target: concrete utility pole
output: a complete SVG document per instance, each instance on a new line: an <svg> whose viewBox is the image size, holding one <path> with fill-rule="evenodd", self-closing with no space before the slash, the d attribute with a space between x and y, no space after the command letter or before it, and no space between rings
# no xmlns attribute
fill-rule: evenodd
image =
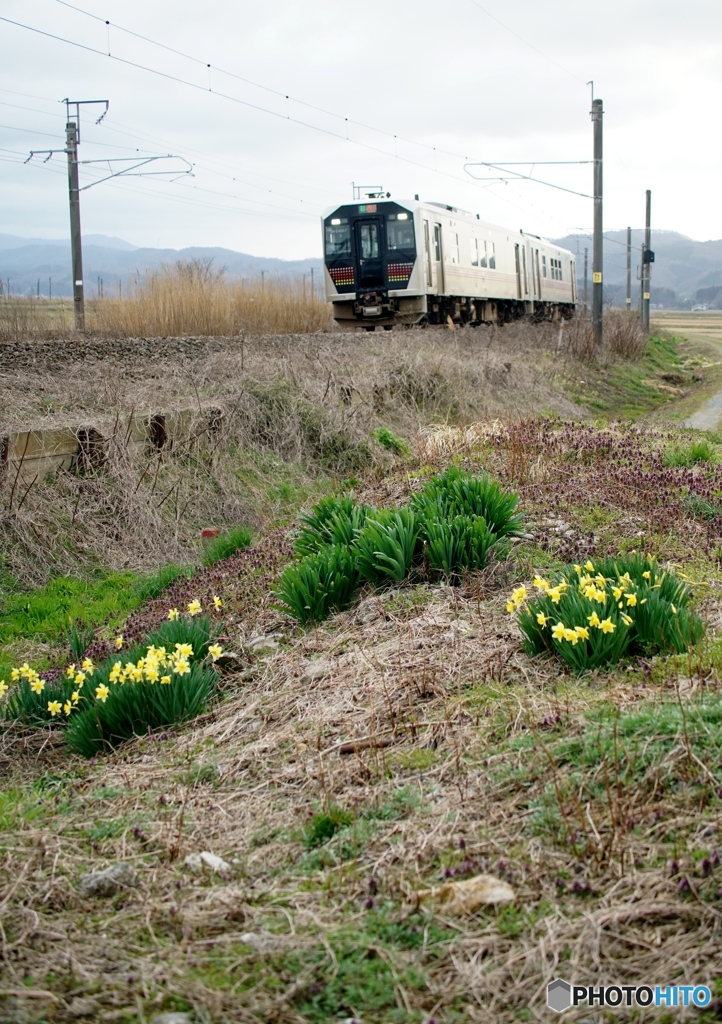
<svg viewBox="0 0 722 1024"><path fill-rule="evenodd" d="M80 212L80 199L77 150L78 142L78 133L77 122L68 121L66 125L66 149L68 165L69 197L74 310L75 329L81 331L85 330L83 275Z"/></svg>
<svg viewBox="0 0 722 1024"><path fill-rule="evenodd" d="M584 248L584 278L583 301L583 306L585 313L588 309L588 248Z"/></svg>
<svg viewBox="0 0 722 1024"><path fill-rule="evenodd" d="M595 349L600 350L603 340L603 100L593 99L591 115L594 132L594 214L592 316Z"/></svg>
<svg viewBox="0 0 722 1024"><path fill-rule="evenodd" d="M646 208L645 231L642 266L642 291L643 295L642 308L642 325L645 331L649 333L650 321L650 310L651 264L653 257L651 250L651 190L646 190Z"/></svg>
<svg viewBox="0 0 722 1024"><path fill-rule="evenodd" d="M631 241L632 233L631 225L627 227L627 251L626 274L626 309L631 312L631 265L632 245Z"/></svg>

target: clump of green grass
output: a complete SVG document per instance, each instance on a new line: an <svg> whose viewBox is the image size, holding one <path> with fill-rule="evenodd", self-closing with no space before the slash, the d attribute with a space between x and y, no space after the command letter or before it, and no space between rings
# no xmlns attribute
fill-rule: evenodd
<svg viewBox="0 0 722 1024"><path fill-rule="evenodd" d="M352 495L324 497L311 511L303 513L295 544L296 554L301 560L287 567L274 591L283 609L303 623L318 621L349 604L361 579L380 587L392 583L402 583L428 570L458 584L465 572L483 569L493 549L500 557L508 552L507 538L519 532L523 518L515 512L519 496L505 492L490 477L477 477L454 468L430 480L408 506L396 509L375 509L357 505Z"/></svg>
<svg viewBox="0 0 722 1024"><path fill-rule="evenodd" d="M365 525L354 544L353 551L360 575L371 582L381 585L390 581L401 582L408 577L416 551L420 525L412 509L381 510L368 517Z"/></svg>
<svg viewBox="0 0 722 1024"><path fill-rule="evenodd" d="M369 510L367 506L358 506L352 495L323 497L310 511L301 513L299 530L295 542L295 551L298 556L303 557L316 554L325 547L339 544L348 547L352 544L363 527Z"/></svg>
<svg viewBox="0 0 722 1024"><path fill-rule="evenodd" d="M243 526L239 525L219 535L208 543L204 552L202 561L205 566L210 566L243 550L251 544L252 536L249 530Z"/></svg>
<svg viewBox="0 0 722 1024"><path fill-rule="evenodd" d="M383 448L400 457L407 457L410 453L409 447L403 439L399 438L390 430L382 427L373 432L373 436Z"/></svg>
<svg viewBox="0 0 722 1024"><path fill-rule="evenodd" d="M350 548L337 544L332 547L327 547L309 555L300 562L292 563L285 568L277 585L273 591L279 602L278 607L290 614L303 624L322 621L333 611L341 610L349 605L358 584L359 576Z"/></svg>
<svg viewBox="0 0 722 1024"><path fill-rule="evenodd" d="M352 824L354 817L352 813L331 803L324 810L317 813L309 820L304 831L304 844L310 849L323 845L331 839L338 832Z"/></svg>
<svg viewBox="0 0 722 1024"><path fill-rule="evenodd" d="M699 463L704 463L715 466L719 460L716 448L707 439L699 439L686 444L673 445L664 453L663 460L664 465L672 467L691 467Z"/></svg>

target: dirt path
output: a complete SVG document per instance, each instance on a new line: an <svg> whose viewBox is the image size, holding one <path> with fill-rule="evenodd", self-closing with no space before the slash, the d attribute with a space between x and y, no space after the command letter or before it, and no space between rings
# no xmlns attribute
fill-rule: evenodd
<svg viewBox="0 0 722 1024"><path fill-rule="evenodd" d="M671 333L682 334L690 339L706 342L722 355L722 311L700 311L695 313L683 311L661 311L654 314L653 324ZM722 389L683 422L684 426L705 430L717 430L722 416Z"/></svg>

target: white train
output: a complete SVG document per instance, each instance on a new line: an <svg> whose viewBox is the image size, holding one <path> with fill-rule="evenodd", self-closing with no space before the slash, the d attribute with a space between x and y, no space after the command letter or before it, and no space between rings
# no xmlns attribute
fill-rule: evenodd
<svg viewBox="0 0 722 1024"><path fill-rule="evenodd" d="M577 299L576 272L574 254L537 236L488 224L475 215L444 204L425 202L395 202L374 198L334 208L323 217L326 298L332 303L334 319L342 326L391 327L396 324L431 323L459 323L506 322L525 316L544 320L572 316Z"/></svg>

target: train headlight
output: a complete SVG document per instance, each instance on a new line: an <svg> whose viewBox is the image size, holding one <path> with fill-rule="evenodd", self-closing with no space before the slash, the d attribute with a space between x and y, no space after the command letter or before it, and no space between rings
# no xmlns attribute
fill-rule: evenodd
<svg viewBox="0 0 722 1024"><path fill-rule="evenodd" d="M399 213L397 219L400 220L408 220L408 213Z"/></svg>
<svg viewBox="0 0 722 1024"><path fill-rule="evenodd" d="M337 226L341 225L341 219L339 218L332 218L330 222L332 226Z"/></svg>

